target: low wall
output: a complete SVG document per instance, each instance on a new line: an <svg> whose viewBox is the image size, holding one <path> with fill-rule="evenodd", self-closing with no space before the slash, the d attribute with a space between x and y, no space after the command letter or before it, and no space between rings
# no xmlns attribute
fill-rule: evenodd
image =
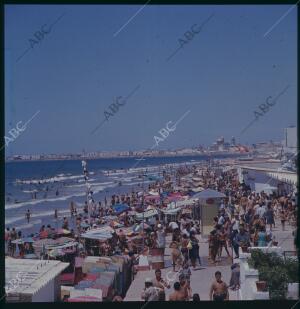
<svg viewBox="0 0 300 309"><path fill-rule="evenodd" d="M240 259L240 274L241 286L239 292L239 299L242 300L254 300L269 299L269 292L261 292L257 291L256 282L257 280L258 282L258 272L256 269L250 268L247 259Z"/></svg>
<svg viewBox="0 0 300 309"><path fill-rule="evenodd" d="M240 247L239 249L240 265L240 276L241 286L239 292L239 300L254 300L269 299L269 292L261 292L257 291L256 283L259 279L258 278L258 270L249 267L247 259L251 257L251 253L243 253ZM288 288L287 299L299 299L299 283L288 283ZM259 249L265 253L269 253L274 252L282 256L283 252L282 247L250 247L249 251L256 249Z"/></svg>

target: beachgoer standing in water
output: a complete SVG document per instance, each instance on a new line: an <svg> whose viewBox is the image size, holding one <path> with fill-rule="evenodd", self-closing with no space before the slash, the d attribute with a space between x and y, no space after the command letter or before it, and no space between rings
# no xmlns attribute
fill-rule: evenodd
<svg viewBox="0 0 300 309"><path fill-rule="evenodd" d="M26 218L28 223L29 223L31 214L29 209L28 209L25 215Z"/></svg>
<svg viewBox="0 0 300 309"><path fill-rule="evenodd" d="M67 229L67 231L69 226L68 225L68 221L66 217L63 218L63 223L62 227L63 229Z"/></svg>
<svg viewBox="0 0 300 309"><path fill-rule="evenodd" d="M57 219L58 219L58 211L59 210L55 209L54 214L54 218Z"/></svg>
<svg viewBox="0 0 300 309"><path fill-rule="evenodd" d="M74 213L74 203L72 200L70 204L70 209L71 217L73 217Z"/></svg>

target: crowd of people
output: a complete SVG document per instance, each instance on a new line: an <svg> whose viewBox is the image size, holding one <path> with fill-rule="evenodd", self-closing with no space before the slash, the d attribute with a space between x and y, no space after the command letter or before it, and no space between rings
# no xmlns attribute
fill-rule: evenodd
<svg viewBox="0 0 300 309"><path fill-rule="evenodd" d="M239 182L237 173L233 171L225 172L218 176L212 171L207 170L202 174L205 187L214 189L227 195L221 202L218 214L213 221L213 228L208 237L208 258L215 267L221 259L223 247L232 264L231 268L232 272L229 287L221 278L221 272L215 272L216 279L211 286L209 298L216 300L228 300L229 296L228 289L236 290L240 288L240 275L239 264L233 261L239 258L239 248L246 252L249 246L256 247L277 246L278 244L272 232L275 227L275 221L282 223L278 229L284 231L287 222L295 232L297 219L296 197L292 194L282 193L252 192L249 186ZM197 261L201 266L201 259L199 255L199 241L196 236L199 232L199 222L191 220L188 216L183 215L174 222L170 222L166 229L172 231L172 240L170 245L173 267L173 271L180 271L179 281L174 283L174 292L170 295L169 300L190 300L198 298L198 294L192 295L190 284L190 273L189 265L195 269ZM145 290L142 294L142 299L155 300L162 300L164 294L156 293L157 288L166 289L162 285L158 286L147 277L145 284ZM154 275L160 276L160 271Z"/></svg>
<svg viewBox="0 0 300 309"><path fill-rule="evenodd" d="M167 282L162 278L160 269L155 270L155 271L155 278L153 279L149 277L145 279L145 285L143 290L141 294L141 298L146 301L166 301L165 289L171 289L170 283ZM185 272L184 273L184 269L179 275L179 281L176 281L173 285L173 292L169 294L168 301L200 301L200 295L197 293L192 293L192 289L190 283L190 277L191 273ZM229 295L228 286L222 279L222 275L220 271L215 271L215 279L210 286L209 297L210 300L220 301L229 300Z"/></svg>
<svg viewBox="0 0 300 309"><path fill-rule="evenodd" d="M113 206L117 204L127 204L131 210L140 211L146 208L142 195L134 190L130 193L111 196L110 200L105 197L104 201L94 202L90 206L86 201L81 212L74 202L70 202L70 218L63 217L61 228L70 231L72 237L80 243L80 250L86 255L110 256L116 254L124 254L129 256L132 262L132 266L136 265L138 256L148 250L157 248L165 250L168 245L171 250L171 257L173 272L179 272L179 280L173 284L174 291L169 296L169 301L184 300L200 300L199 294L192 292L190 283L191 271L196 269L203 264L203 258L199 253L200 248L199 235L208 243L208 259L212 267L222 261L223 248L226 253L228 261L232 261L232 276L229 286L223 281L220 272L215 272L215 280L211 286L209 297L215 300L225 300L229 298L228 288L239 289L239 264L234 262L234 258L239 258L240 247L244 252L250 246L256 246L261 247L278 244L272 233L276 222L280 221L283 232L287 223L296 228L296 200L294 195L284 192L280 193L252 192L249 186L244 183L240 183L236 170L217 172L209 167L199 170L194 166L188 168L178 169L173 177L169 174L164 172L162 181L156 181L150 184L148 189L161 193L165 190L171 191L174 184L181 186L185 175L193 175L201 178L203 189L213 189L225 195L220 204L218 213L211 224L213 228L210 232L207 239L200 233L200 218L194 218L191 213L178 212L177 218L165 216L163 212L150 218L146 218L139 232L141 243L134 242L126 236L122 229L113 232L111 239L88 246L81 240L80 235L88 230L108 224L113 220L109 218L115 215ZM161 277L161 272L158 268L155 272L155 279L146 278L145 287L141 296L145 301L166 300L165 289L171 288L169 283ZM13 257L16 251L16 246L13 241L22 237L22 232L7 228L5 235L6 252ZM137 223L128 210L118 216L118 221L124 228L131 227ZM155 209L162 210L169 202L161 198L147 202ZM40 234L47 231L48 235L56 232L52 226L41 226ZM33 251L30 242L26 247L26 253ZM28 223L31 215L29 209L26 216ZM54 217L58 220L58 211L55 209ZM167 234L171 237L170 243L167 244Z"/></svg>

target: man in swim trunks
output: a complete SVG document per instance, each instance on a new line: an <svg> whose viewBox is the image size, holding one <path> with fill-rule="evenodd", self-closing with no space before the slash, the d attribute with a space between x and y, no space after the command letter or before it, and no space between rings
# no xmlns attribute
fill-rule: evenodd
<svg viewBox="0 0 300 309"><path fill-rule="evenodd" d="M229 296L227 284L221 279L221 273L222 272L219 271L215 272L215 276L216 280L212 283L209 294L210 300L220 301L229 300Z"/></svg>

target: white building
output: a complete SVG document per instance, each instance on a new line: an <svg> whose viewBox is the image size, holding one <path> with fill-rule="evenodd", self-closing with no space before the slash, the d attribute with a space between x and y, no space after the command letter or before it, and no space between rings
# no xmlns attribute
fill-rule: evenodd
<svg viewBox="0 0 300 309"><path fill-rule="evenodd" d="M297 127L293 126L291 126L289 127L284 129L284 138L283 145L286 151L284 152L289 152L293 153L296 152L297 146Z"/></svg>
<svg viewBox="0 0 300 309"><path fill-rule="evenodd" d="M60 285L59 276L63 270L69 266L69 263L65 263L58 261L54 261L27 259L16 259L8 257L5 260L5 280L6 302L54 302L60 300Z"/></svg>

